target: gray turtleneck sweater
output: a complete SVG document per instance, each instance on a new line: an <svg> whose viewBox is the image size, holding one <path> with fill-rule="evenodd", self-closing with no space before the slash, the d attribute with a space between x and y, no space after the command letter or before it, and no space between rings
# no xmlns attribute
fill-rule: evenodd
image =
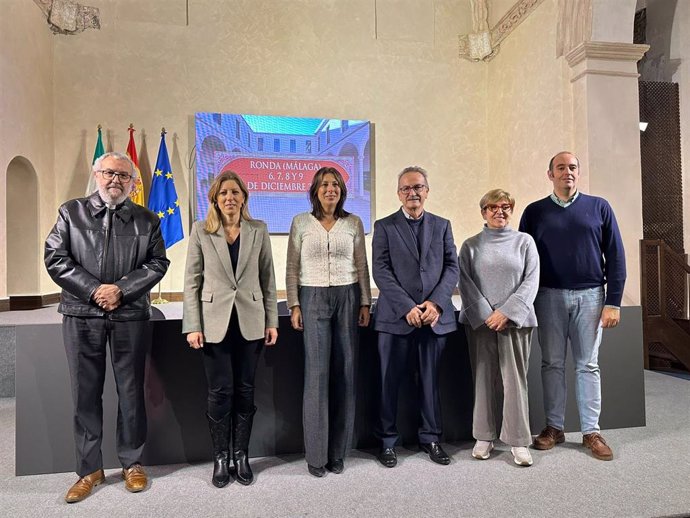
<svg viewBox="0 0 690 518"><path fill-rule="evenodd" d="M539 258L535 242L530 235L509 228L493 229L485 225L483 231L463 242L459 256L460 270L459 286L462 303L459 319L462 324L468 324L474 329L480 328L495 309L509 318L514 327L537 327L537 321L533 306L539 285Z"/></svg>

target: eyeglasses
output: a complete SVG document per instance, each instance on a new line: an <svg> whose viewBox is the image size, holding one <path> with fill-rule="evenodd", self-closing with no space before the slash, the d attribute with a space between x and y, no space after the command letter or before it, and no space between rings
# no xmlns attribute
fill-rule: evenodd
<svg viewBox="0 0 690 518"><path fill-rule="evenodd" d="M489 204L484 207L484 209L490 211L490 212L495 214L496 213L500 210L505 213L509 213L512 212L512 206L508 204L497 205L493 204Z"/></svg>
<svg viewBox="0 0 690 518"><path fill-rule="evenodd" d="M133 176L126 172L110 170L110 169L96 171L100 173L107 180L111 180L117 177L121 183L125 184L131 181Z"/></svg>
<svg viewBox="0 0 690 518"><path fill-rule="evenodd" d="M424 191L427 187L426 185L422 184L416 184L418 185L409 186L407 185L399 188L398 191L406 195L410 193L413 189L415 193L419 194Z"/></svg>

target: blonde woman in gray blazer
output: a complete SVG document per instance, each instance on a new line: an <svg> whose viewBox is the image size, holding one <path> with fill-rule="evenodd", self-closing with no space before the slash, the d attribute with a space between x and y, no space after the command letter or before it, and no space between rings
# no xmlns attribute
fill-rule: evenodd
<svg viewBox="0 0 690 518"><path fill-rule="evenodd" d="M209 211L205 220L194 223L190 235L187 257L184 292L183 329L190 347L202 350L208 389L207 416L214 449L214 468L212 482L216 487L224 487L229 481L230 436L232 427L232 458L238 482L247 486L254 478L248 462L248 448L254 413L254 378L262 347L276 344L278 319L274 269L269 235L265 223L250 218L247 206L249 194L241 178L235 172L227 171L216 177L209 191Z"/></svg>

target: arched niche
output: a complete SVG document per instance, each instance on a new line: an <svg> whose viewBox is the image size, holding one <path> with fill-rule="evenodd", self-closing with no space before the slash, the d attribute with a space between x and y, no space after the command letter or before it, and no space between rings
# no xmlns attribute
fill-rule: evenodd
<svg viewBox="0 0 690 518"><path fill-rule="evenodd" d="M7 258L7 292L10 298L10 306L14 308L13 297L35 296L40 292L39 277L39 269L42 264L43 255L39 246L38 182L36 172L30 161L20 155L10 161L6 173L6 230Z"/></svg>

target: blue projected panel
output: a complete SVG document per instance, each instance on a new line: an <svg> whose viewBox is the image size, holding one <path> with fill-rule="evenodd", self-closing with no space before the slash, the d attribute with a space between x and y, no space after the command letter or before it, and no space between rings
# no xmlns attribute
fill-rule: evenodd
<svg viewBox="0 0 690 518"><path fill-rule="evenodd" d="M288 233L294 215L312 210L307 193L315 172L322 167L335 167L344 177L348 192L345 209L361 217L367 234L371 229L371 185L370 122L363 120L353 120L208 113L197 113L195 117L196 141L196 219L204 218L208 209L208 190L216 175L228 170L239 173L250 191L249 210L252 217L266 221L270 233Z"/></svg>

